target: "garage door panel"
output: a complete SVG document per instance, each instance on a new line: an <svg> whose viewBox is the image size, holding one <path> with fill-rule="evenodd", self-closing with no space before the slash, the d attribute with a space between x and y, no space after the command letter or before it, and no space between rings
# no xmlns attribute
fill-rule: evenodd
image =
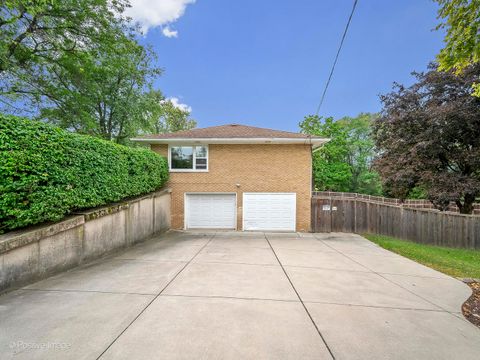
<svg viewBox="0 0 480 360"><path fill-rule="evenodd" d="M185 214L186 218L186 228L208 228L231 229L235 229L236 225L236 215L235 211L236 207L236 198L235 194L186 194L186 210Z"/></svg>
<svg viewBox="0 0 480 360"><path fill-rule="evenodd" d="M296 213L296 193L244 193L243 202L243 208L244 230L248 230L295 231Z"/></svg>

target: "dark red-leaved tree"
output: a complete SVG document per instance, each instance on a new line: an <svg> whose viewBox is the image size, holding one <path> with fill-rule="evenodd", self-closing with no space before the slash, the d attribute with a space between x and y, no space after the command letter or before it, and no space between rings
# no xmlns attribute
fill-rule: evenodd
<svg viewBox="0 0 480 360"><path fill-rule="evenodd" d="M451 200L456 203L461 213L468 214L472 212L475 198L480 196L480 98L472 96L472 84L480 82L480 64L473 65L458 76L451 72L436 72L436 64L431 64L427 73L413 73L418 82L408 88L401 85L395 84L393 92L380 97L383 103L382 115L374 124L374 138L380 154L373 165L381 175L386 189L392 196L405 199L413 188L419 186L427 190L428 197L438 209L445 210Z"/></svg>

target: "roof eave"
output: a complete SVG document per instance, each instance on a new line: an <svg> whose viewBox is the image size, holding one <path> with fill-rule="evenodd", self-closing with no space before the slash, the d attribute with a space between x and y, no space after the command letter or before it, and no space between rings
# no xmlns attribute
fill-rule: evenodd
<svg viewBox="0 0 480 360"><path fill-rule="evenodd" d="M311 144L313 149L315 149L321 146L331 139L325 138L165 138L161 139L143 138L132 138L129 140L136 142L152 144Z"/></svg>

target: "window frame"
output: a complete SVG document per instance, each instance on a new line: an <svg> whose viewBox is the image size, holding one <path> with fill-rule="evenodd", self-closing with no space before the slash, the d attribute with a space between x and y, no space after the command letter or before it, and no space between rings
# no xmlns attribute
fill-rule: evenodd
<svg viewBox="0 0 480 360"><path fill-rule="evenodd" d="M171 172L209 172L209 148L208 144L190 144L168 144L168 164L170 173ZM192 147L193 153L193 160L192 158L193 165L193 169L173 169L172 166L171 152L173 147ZM206 169L196 169L196 147L206 147ZM204 157L199 158L204 160Z"/></svg>

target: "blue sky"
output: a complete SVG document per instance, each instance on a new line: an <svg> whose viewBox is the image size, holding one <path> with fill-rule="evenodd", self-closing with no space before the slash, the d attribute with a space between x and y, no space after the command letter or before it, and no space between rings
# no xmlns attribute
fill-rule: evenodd
<svg viewBox="0 0 480 360"><path fill-rule="evenodd" d="M173 3L179 2L183 9L157 27L152 26L143 40L152 45L158 56L158 63L166 72L155 82L167 97L175 97L192 108L192 117L196 119L199 127L236 123L294 131L298 130L298 123L304 116L315 112L348 16L351 10L353 0L255 0L232 1L210 0L198 0L191 4L192 0L166 0ZM430 0L360 0L355 14L320 115L338 117L355 115L361 112L375 112L381 109L378 95L389 91L394 81L406 84L412 83L411 70L424 70L442 47L443 33L433 30L438 22L436 18L437 4Z"/></svg>

